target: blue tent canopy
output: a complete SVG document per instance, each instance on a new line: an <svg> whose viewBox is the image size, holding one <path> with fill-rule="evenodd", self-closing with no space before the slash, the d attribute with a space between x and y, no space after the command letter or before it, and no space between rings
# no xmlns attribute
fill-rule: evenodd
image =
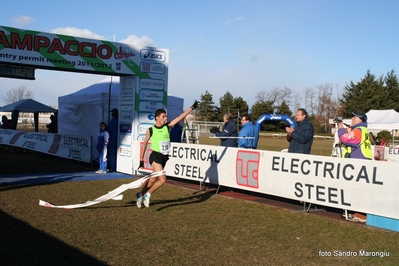
<svg viewBox="0 0 399 266"><path fill-rule="evenodd" d="M2 107L0 108L0 112L12 112L17 110L17 111L25 113L37 113L35 112L42 113L46 113L57 112L57 110L51 107L31 99L25 99Z"/></svg>
<svg viewBox="0 0 399 266"><path fill-rule="evenodd" d="M53 113L57 114L58 110L51 107L43 104L32 99L25 99L2 107L0 108L0 112L12 112L12 129L16 129L18 118L20 112L25 113L34 113L35 126L35 130L37 133L38 129L38 114L41 113Z"/></svg>

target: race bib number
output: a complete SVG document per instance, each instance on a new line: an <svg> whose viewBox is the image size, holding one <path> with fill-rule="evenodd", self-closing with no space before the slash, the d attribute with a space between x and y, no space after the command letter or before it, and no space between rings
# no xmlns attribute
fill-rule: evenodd
<svg viewBox="0 0 399 266"><path fill-rule="evenodd" d="M170 153L170 141L163 141L161 142L160 143L160 149L161 153L166 155Z"/></svg>

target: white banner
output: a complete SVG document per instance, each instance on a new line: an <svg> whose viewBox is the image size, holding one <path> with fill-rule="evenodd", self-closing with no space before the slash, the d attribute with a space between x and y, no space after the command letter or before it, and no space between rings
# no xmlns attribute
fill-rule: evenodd
<svg viewBox="0 0 399 266"><path fill-rule="evenodd" d="M149 48L136 45L93 39L20 29L4 26L0 26L0 41L1 45L0 54L0 62L15 65L25 65L35 68L42 68L59 70L100 74L121 75L136 75L144 79L149 78L153 75L164 75L166 78L168 74L169 50L160 48Z"/></svg>
<svg viewBox="0 0 399 266"><path fill-rule="evenodd" d="M341 209L350 210L399 219L399 198L396 193L399 186L399 178L395 177L399 170L399 164L395 162L385 161L366 160L320 156L234 148L227 148L218 146L178 143L172 143L171 156L165 168L167 175L189 180L194 180L276 196ZM139 166L140 141L135 141L132 152L133 168ZM148 157L151 151L147 148L145 163L147 169L151 169L148 163Z"/></svg>
<svg viewBox="0 0 399 266"><path fill-rule="evenodd" d="M70 209L81 208L91 206L111 199L118 200L122 200L123 196L123 195L120 194L129 189L131 189L138 188L144 185L150 177L154 177L165 174L165 171L158 171L160 172L155 172L145 176L139 179L134 181L127 184L124 184L102 196L94 200L90 201L90 200L84 203L68 205L59 205L57 206L39 199L39 205L41 206L53 208L57 208Z"/></svg>
<svg viewBox="0 0 399 266"><path fill-rule="evenodd" d="M35 132L23 132L15 130L8 130L0 129L0 144L23 148L34 151L84 162L91 162L91 150L92 142L90 137L71 135L47 133Z"/></svg>
<svg viewBox="0 0 399 266"><path fill-rule="evenodd" d="M394 162L399 163L399 145L397 145L393 147L384 147L385 151L384 152L384 158L385 160Z"/></svg>

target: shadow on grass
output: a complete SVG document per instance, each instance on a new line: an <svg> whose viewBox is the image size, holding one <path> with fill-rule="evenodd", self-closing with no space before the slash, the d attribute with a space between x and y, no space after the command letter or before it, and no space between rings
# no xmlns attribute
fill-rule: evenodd
<svg viewBox="0 0 399 266"><path fill-rule="evenodd" d="M196 204L201 203L209 199L213 194L206 192L205 192L201 194L197 194L194 191L193 196L191 196L183 198L179 198L175 200L171 200L155 201L153 204L151 201L151 205L164 204L169 204L166 206L164 206L157 209L157 211L161 211L168 208L176 206L179 206L191 204Z"/></svg>
<svg viewBox="0 0 399 266"><path fill-rule="evenodd" d="M159 207L156 211L161 211L171 207L192 204L196 204L201 203L207 200L215 194L211 193L205 191L201 194L196 194L199 192L194 192L192 196L181 198L174 199L170 200L157 200L151 201L150 206L151 207L153 207L159 205L163 205L168 204L165 206ZM121 206L119 207L135 207L136 205L136 201L132 201L126 204L128 204L129 205Z"/></svg>
<svg viewBox="0 0 399 266"><path fill-rule="evenodd" d="M26 223L0 211L0 233L1 237L0 248L0 260L2 265L96 265L101 266L106 264L77 249L66 244L32 227Z"/></svg>
<svg viewBox="0 0 399 266"><path fill-rule="evenodd" d="M4 183L0 183L0 191L4 191L18 189L31 187L59 183L85 177L85 175L82 175L66 173L67 174L54 174L53 176L49 177L49 176L18 180L14 181L15 177L12 182L7 182L7 178L3 178ZM1 181L1 177L0 175L0 179Z"/></svg>

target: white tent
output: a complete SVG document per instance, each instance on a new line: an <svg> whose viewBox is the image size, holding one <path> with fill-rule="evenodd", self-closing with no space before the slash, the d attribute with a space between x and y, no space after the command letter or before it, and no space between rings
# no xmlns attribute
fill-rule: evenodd
<svg viewBox="0 0 399 266"><path fill-rule="evenodd" d="M58 100L58 132L62 134L68 134L88 136L92 136L93 142L93 154L95 158L97 154L96 148L99 125L101 121L108 123L111 118L110 110L114 108L119 108L119 93L120 89L119 84L119 77L106 77L106 78L97 83L71 94L59 97ZM180 115L183 111L184 99L168 95L168 107L167 109L169 121ZM111 88L111 97L109 97L109 92Z"/></svg>
<svg viewBox="0 0 399 266"><path fill-rule="evenodd" d="M367 123L368 121L368 130L374 133L377 133L383 130L392 131L394 131L392 135L397 135L395 134L395 130L399 130L399 113L392 109L388 110L370 110L370 111L366 113L368 118Z"/></svg>

